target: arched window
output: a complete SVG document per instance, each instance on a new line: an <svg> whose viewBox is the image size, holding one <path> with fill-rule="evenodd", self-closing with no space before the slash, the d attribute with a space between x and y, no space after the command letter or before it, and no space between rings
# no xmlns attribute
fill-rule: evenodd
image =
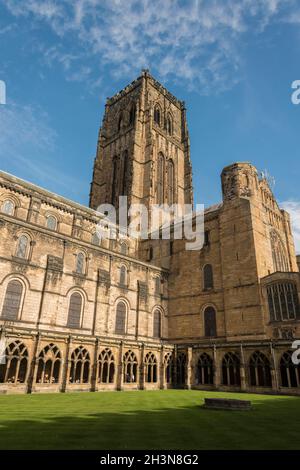
<svg viewBox="0 0 300 470"><path fill-rule="evenodd" d="M159 296L161 293L161 279L158 275L156 278L155 276L155 295Z"/></svg>
<svg viewBox="0 0 300 470"><path fill-rule="evenodd" d="M15 208L15 204L10 200L5 200L2 205L1 211L4 213L8 215L13 215L14 213Z"/></svg>
<svg viewBox="0 0 300 470"><path fill-rule="evenodd" d="M172 160L169 160L168 163L168 201L169 205L173 204L174 200L174 164Z"/></svg>
<svg viewBox="0 0 300 470"><path fill-rule="evenodd" d="M8 283L4 300L1 317L10 320L17 320L19 316L19 312L21 303L23 290L23 286L21 282L17 280L13 280Z"/></svg>
<svg viewBox="0 0 300 470"><path fill-rule="evenodd" d="M90 357L88 352L82 345L72 352L71 359L71 367L70 371L69 382L75 384L81 384L88 383L90 375Z"/></svg>
<svg viewBox="0 0 300 470"><path fill-rule="evenodd" d="M170 135L172 135L173 131L172 119L170 115L168 114L166 126L167 128L167 133Z"/></svg>
<svg viewBox="0 0 300 470"><path fill-rule="evenodd" d="M54 216L50 215L49 215L46 220L46 227L51 230L56 230L57 226L57 220Z"/></svg>
<svg viewBox="0 0 300 470"><path fill-rule="evenodd" d="M212 385L213 383L213 360L208 354L204 353L199 357L199 359L197 365L196 381L198 384L205 385Z"/></svg>
<svg viewBox="0 0 300 470"><path fill-rule="evenodd" d="M135 123L136 115L136 105L134 104L132 104L130 111L129 120L129 124L132 125Z"/></svg>
<svg viewBox="0 0 300 470"><path fill-rule="evenodd" d="M121 190L121 194L119 195L127 195L128 184L128 180L129 174L128 176L129 160L128 152L129 151L125 150L122 155L122 173Z"/></svg>
<svg viewBox="0 0 300 470"><path fill-rule="evenodd" d="M216 312L214 308L210 306L208 306L204 311L204 324L205 336L208 337L213 337L217 336L216 323Z"/></svg>
<svg viewBox="0 0 300 470"><path fill-rule="evenodd" d="M69 307L68 316L67 327L74 328L80 328L81 324L81 320L82 306L83 299L81 294L77 292L75 292L70 296Z"/></svg>
<svg viewBox="0 0 300 470"><path fill-rule="evenodd" d="M119 116L118 123L118 131L120 131L122 129L123 125L123 113L121 112Z"/></svg>
<svg viewBox="0 0 300 470"><path fill-rule="evenodd" d="M126 331L126 316L127 310L125 302L121 301L117 303L116 312L115 332L115 334L125 335Z"/></svg>
<svg viewBox="0 0 300 470"><path fill-rule="evenodd" d="M267 293L270 317L270 321L279 321L299 319L300 317L300 310L298 292L296 284L289 282L278 282L267 286Z"/></svg>
<svg viewBox="0 0 300 470"><path fill-rule="evenodd" d="M118 180L118 158L116 155L113 159L112 166L112 196L111 203L114 205L116 205L117 188Z"/></svg>
<svg viewBox="0 0 300 470"><path fill-rule="evenodd" d="M125 266L123 264L120 268L119 275L119 284L124 287L127 285L127 270Z"/></svg>
<svg viewBox="0 0 300 470"><path fill-rule="evenodd" d="M121 254L126 255L128 254L128 246L127 244L123 242L122 244L121 242L120 248Z"/></svg>
<svg viewBox="0 0 300 470"><path fill-rule="evenodd" d="M131 351L129 350L124 354L123 361L123 377L124 383L136 383L137 381L137 366L138 364L136 355Z"/></svg>
<svg viewBox="0 0 300 470"><path fill-rule="evenodd" d="M203 274L204 290L213 289L214 285L213 278L213 270L212 265L208 264L206 264L203 269Z"/></svg>
<svg viewBox="0 0 300 470"><path fill-rule="evenodd" d="M157 381L157 361L155 355L150 352L146 354L145 359L145 367L146 369L145 374L145 378L146 382L151 383L156 383Z"/></svg>
<svg viewBox="0 0 300 470"><path fill-rule="evenodd" d="M184 385L186 381L186 361L187 363L186 354L184 353L179 353L177 357L176 367L177 381L177 385Z"/></svg>
<svg viewBox="0 0 300 470"><path fill-rule="evenodd" d="M100 243L100 239L97 233L98 232L94 232L92 236L92 244L96 246L99 246Z"/></svg>
<svg viewBox="0 0 300 470"><path fill-rule="evenodd" d="M169 384L173 383L174 377L174 360L173 353L170 352L166 354L164 358L164 362L165 380L168 385Z"/></svg>
<svg viewBox="0 0 300 470"><path fill-rule="evenodd" d="M159 105L156 105L154 109L154 121L156 124L160 126L161 124L161 111Z"/></svg>
<svg viewBox="0 0 300 470"><path fill-rule="evenodd" d="M282 356L280 360L280 365L281 383L282 387L295 388L300 386L300 366L293 364L292 360L292 356L293 352L291 351L286 351Z"/></svg>
<svg viewBox="0 0 300 470"><path fill-rule="evenodd" d="M250 382L252 386L272 387L271 378L271 372L270 363L267 357L262 353L256 350L250 358L249 364Z"/></svg>
<svg viewBox="0 0 300 470"><path fill-rule="evenodd" d="M25 383L27 377L28 361L28 351L25 345L21 341L17 340L17 341L10 343L5 352L5 363L0 365L0 383L13 383L11 384Z"/></svg>
<svg viewBox="0 0 300 470"><path fill-rule="evenodd" d="M275 230L273 230L270 235L271 241L271 245L274 271L288 272L289 270L289 264L288 259L285 248L282 241L280 237Z"/></svg>
<svg viewBox="0 0 300 470"><path fill-rule="evenodd" d="M223 381L221 382L225 385L232 386L240 386L240 361L239 357L234 353L230 352L224 355L222 362L222 377Z"/></svg>
<svg viewBox="0 0 300 470"><path fill-rule="evenodd" d="M29 238L25 235L21 235L18 241L16 253L16 257L26 259L28 254L29 242Z"/></svg>
<svg viewBox="0 0 300 470"><path fill-rule="evenodd" d="M161 313L159 310L155 310L153 316L153 337L156 338L160 338L161 336Z"/></svg>
<svg viewBox="0 0 300 470"><path fill-rule="evenodd" d="M81 252L77 254L76 259L76 273L81 274L85 273L84 272L85 256L82 252Z"/></svg>
<svg viewBox="0 0 300 470"><path fill-rule="evenodd" d="M39 383L48 383L50 384L59 382L59 375L61 364L61 354L57 346L52 343L48 345L40 352L38 360L38 368L36 382Z"/></svg>
<svg viewBox="0 0 300 470"><path fill-rule="evenodd" d="M115 369L115 362L114 357L111 350L107 348L106 348L99 354L98 361L98 382L101 383L113 383L114 381Z"/></svg>
<svg viewBox="0 0 300 470"><path fill-rule="evenodd" d="M157 183L157 202L159 205L164 203L164 187L165 167L165 161L163 153L159 153L158 158L158 162Z"/></svg>

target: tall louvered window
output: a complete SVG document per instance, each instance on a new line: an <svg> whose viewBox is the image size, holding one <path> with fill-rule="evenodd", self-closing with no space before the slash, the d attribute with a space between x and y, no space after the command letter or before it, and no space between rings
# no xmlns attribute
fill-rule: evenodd
<svg viewBox="0 0 300 470"><path fill-rule="evenodd" d="M159 153L158 158L158 165L157 186L157 203L159 204L163 204L164 202L164 186L165 166L165 161L163 153Z"/></svg>

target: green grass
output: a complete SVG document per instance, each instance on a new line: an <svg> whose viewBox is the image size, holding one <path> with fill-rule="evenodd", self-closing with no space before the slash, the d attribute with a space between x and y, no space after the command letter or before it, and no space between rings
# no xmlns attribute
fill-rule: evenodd
<svg viewBox="0 0 300 470"><path fill-rule="evenodd" d="M17 395L0 396L0 449L175 449L300 449L300 398L296 397L238 394L215 392L172 390L166 391L112 392L34 395ZM253 411L228 411L208 410L201 408L205 397L223 397L249 399L253 404Z"/></svg>

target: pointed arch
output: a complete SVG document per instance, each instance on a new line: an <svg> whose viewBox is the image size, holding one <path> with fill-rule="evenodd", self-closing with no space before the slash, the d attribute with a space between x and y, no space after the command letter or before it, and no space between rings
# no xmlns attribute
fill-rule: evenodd
<svg viewBox="0 0 300 470"><path fill-rule="evenodd" d="M165 158L162 152L161 151L158 155L158 161L157 182L157 203L160 205L164 203L164 199L165 185L164 183L165 179Z"/></svg>
<svg viewBox="0 0 300 470"><path fill-rule="evenodd" d="M150 352L146 354L145 359L145 378L146 382L151 383L156 383L157 381L157 360L155 355L151 352Z"/></svg>
<svg viewBox="0 0 300 470"><path fill-rule="evenodd" d="M175 178L175 173L174 169L175 169L173 160L169 158L168 163L168 201L169 205L172 205L174 202L174 194L175 186L174 182Z"/></svg>
<svg viewBox="0 0 300 470"><path fill-rule="evenodd" d="M241 382L240 377L240 358L235 352L229 352L224 355L222 362L222 384L230 386L240 386Z"/></svg>
<svg viewBox="0 0 300 470"><path fill-rule="evenodd" d="M123 359L123 379L124 383L136 383L137 381L138 362L135 354L133 351L129 350L124 354Z"/></svg>
<svg viewBox="0 0 300 470"><path fill-rule="evenodd" d="M115 361L114 356L112 352L109 348L106 348L99 354L98 359L98 371L97 375L98 379L98 383L114 383L115 371Z"/></svg>
<svg viewBox="0 0 300 470"><path fill-rule="evenodd" d="M263 353L259 351L255 351L251 356L249 362L249 366L250 382L251 386L255 386L270 387L272 386L271 375L271 368L269 359Z"/></svg>
<svg viewBox="0 0 300 470"><path fill-rule="evenodd" d="M129 157L128 150L124 150L124 151L122 154L122 175L121 184L121 194L119 195L127 195L128 187L129 159Z"/></svg>
<svg viewBox="0 0 300 470"><path fill-rule="evenodd" d="M289 271L289 265L287 253L281 238L278 233L274 230L272 230L270 234L272 254L274 271L287 272Z"/></svg>
<svg viewBox="0 0 300 470"><path fill-rule="evenodd" d="M29 357L28 350L25 344L19 340L16 340L8 345L5 351L5 364L0 364L0 383L13 383L11 384L25 383L27 378L28 370L28 363Z"/></svg>
<svg viewBox="0 0 300 470"><path fill-rule="evenodd" d="M169 384L173 383L174 379L174 354L173 352L169 352L165 354L164 359L164 366L165 380L167 384Z"/></svg>
<svg viewBox="0 0 300 470"><path fill-rule="evenodd" d="M182 352L180 352L177 357L176 366L177 385L185 385L186 381L186 374L187 360L186 353Z"/></svg>
<svg viewBox="0 0 300 470"><path fill-rule="evenodd" d="M293 351L287 351L283 353L280 359L280 366L281 386L289 388L300 388L300 365L295 365L292 360Z"/></svg>
<svg viewBox="0 0 300 470"><path fill-rule="evenodd" d="M213 360L210 355L206 354L208 353L204 353L200 355L200 356L197 363L196 376L196 382L201 385L212 385L213 383Z"/></svg>
<svg viewBox="0 0 300 470"><path fill-rule="evenodd" d="M136 116L136 104L134 103L133 102L130 109L129 118L129 125L133 125L135 124Z"/></svg>
<svg viewBox="0 0 300 470"><path fill-rule="evenodd" d="M111 183L112 187L111 198L111 203L114 205L116 205L117 188L118 180L118 156L114 156L112 162L112 178Z"/></svg>
<svg viewBox="0 0 300 470"><path fill-rule="evenodd" d="M168 134L171 135L173 134L173 121L172 117L170 113L169 112L167 116L166 129Z"/></svg>
<svg viewBox="0 0 300 470"><path fill-rule="evenodd" d="M88 383L90 378L90 357L89 352L82 346L77 347L72 353L71 358L71 366L70 371L69 382L73 384L81 384Z"/></svg>
<svg viewBox="0 0 300 470"><path fill-rule="evenodd" d="M36 381L38 383L47 383L51 384L59 382L59 377L61 365L61 354L59 348L55 344L51 343L44 347L40 353L38 357L38 367Z"/></svg>
<svg viewBox="0 0 300 470"><path fill-rule="evenodd" d="M154 108L154 122L159 126L161 126L161 115L162 117L161 109L159 105L160 104L156 104Z"/></svg>

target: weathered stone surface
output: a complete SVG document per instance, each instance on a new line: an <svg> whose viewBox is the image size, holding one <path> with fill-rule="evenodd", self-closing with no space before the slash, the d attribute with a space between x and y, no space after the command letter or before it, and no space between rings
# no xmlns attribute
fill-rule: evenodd
<svg viewBox="0 0 300 470"><path fill-rule="evenodd" d="M299 292L299 275L289 215L280 209L268 183L251 164L237 162L225 168L221 176L223 201L205 210L206 245L200 250L186 250L185 239L157 240L138 240L122 236L116 240L96 240L95 235L98 222L104 217L94 210L100 203L109 202L126 193L130 203L145 203L147 207L157 202L160 188L164 202L192 202L191 165L185 106L156 81L146 70L138 79L108 101L99 137L90 197L90 208L75 203L4 172L0 172L0 318L1 336L9 347L24 347L27 366L19 380L8 381L2 367L0 371L0 392L52 391L176 387L299 394L300 375L298 369L288 372L289 367L281 364L290 354L292 340L300 337L299 308L296 304ZM54 347L61 365L56 383L41 380L38 367L40 355L46 347L45 356L53 359ZM270 310L268 288L279 284L289 307L294 305L293 315L277 317ZM86 380L70 380L73 354L83 354L82 347L88 364ZM101 353L113 364L113 375L101 380ZM135 381L126 383L125 367L127 355L132 355ZM28 243L23 257L18 256L18 244L22 236L27 237ZM159 154L165 157L163 176L158 178ZM170 191L170 161L174 166L174 192ZM4 208L7 201L13 204L13 213L5 213ZM118 321L122 334L117 329L117 307L120 302L122 311ZM67 321L76 311L76 328ZM154 113L157 106L160 110L160 122L155 122ZM287 285L294 285L293 297L285 290ZM55 227L47 227L50 215L56 222ZM204 279L210 265L210 286ZM78 272L78 255L83 261ZM124 151L129 159L124 167Z"/></svg>

